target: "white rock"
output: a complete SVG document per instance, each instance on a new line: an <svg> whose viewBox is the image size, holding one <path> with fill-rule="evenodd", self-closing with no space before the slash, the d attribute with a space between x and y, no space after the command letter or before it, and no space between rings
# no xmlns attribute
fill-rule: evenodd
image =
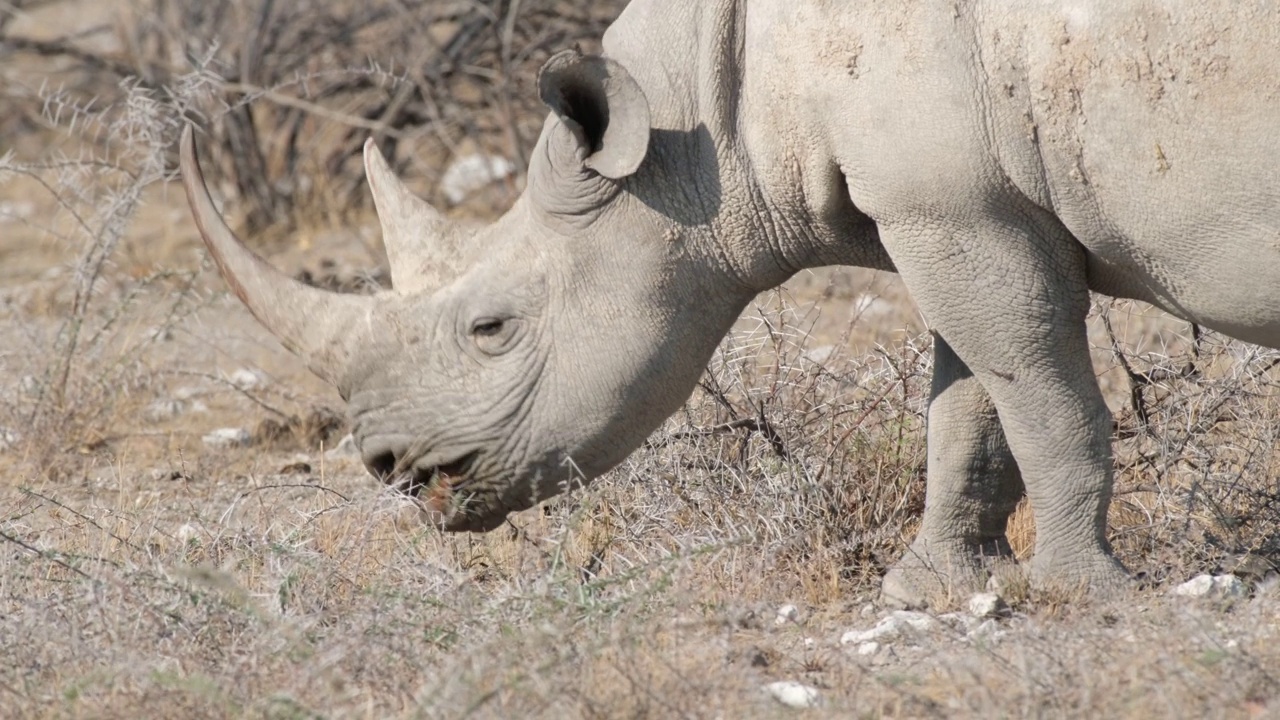
<svg viewBox="0 0 1280 720"><path fill-rule="evenodd" d="M1180 596L1191 597L1198 597L1205 596L1212 592L1214 587L1214 580L1213 576L1206 574L1202 574L1192 579L1181 584L1174 588L1173 594Z"/></svg>
<svg viewBox="0 0 1280 720"><path fill-rule="evenodd" d="M1233 575L1221 575L1217 576L1202 574L1176 587L1173 592L1177 596L1196 598L1205 598L1209 597L1226 598L1240 597L1245 595L1247 591L1243 582L1237 577Z"/></svg>
<svg viewBox="0 0 1280 720"><path fill-rule="evenodd" d="M189 523L185 523L177 529L175 535L179 542L186 544L190 543L191 541L200 537L201 533L197 527Z"/></svg>
<svg viewBox="0 0 1280 720"><path fill-rule="evenodd" d="M354 441L353 435L347 434L333 447L324 451L324 458L327 460L334 460L348 458L358 458L360 454L358 449Z"/></svg>
<svg viewBox="0 0 1280 720"><path fill-rule="evenodd" d="M15 431L6 428L0 427L0 452L7 452L13 449L22 440L22 436Z"/></svg>
<svg viewBox="0 0 1280 720"><path fill-rule="evenodd" d="M206 392L204 388L193 386L185 386L175 389L171 396L179 400L188 400Z"/></svg>
<svg viewBox="0 0 1280 720"><path fill-rule="evenodd" d="M803 644L806 649L813 649L817 644L815 639L811 637L807 637L803 639Z"/></svg>
<svg viewBox="0 0 1280 720"><path fill-rule="evenodd" d="M267 379L262 373L252 369L242 368L230 374L227 379L233 386L242 391L249 391L264 386Z"/></svg>
<svg viewBox="0 0 1280 720"><path fill-rule="evenodd" d="M1002 629L999 622L993 618L988 618L977 625L965 635L970 640L978 640L990 643L998 640L1006 634L1006 631Z"/></svg>
<svg viewBox="0 0 1280 720"><path fill-rule="evenodd" d="M459 158L452 163L445 172L441 180L441 188L451 204L458 204L471 194L491 183L511 175L515 170L514 164L505 158L493 155L471 154Z"/></svg>
<svg viewBox="0 0 1280 720"><path fill-rule="evenodd" d="M187 403L181 400L175 399L166 399L162 398L154 401L149 405L145 411L145 417L152 422L161 422L175 418L182 414L187 408Z"/></svg>
<svg viewBox="0 0 1280 720"><path fill-rule="evenodd" d="M31 397L39 395L42 388L42 383L39 378L33 375L25 375L20 378L18 385L18 389L21 394Z"/></svg>
<svg viewBox="0 0 1280 720"><path fill-rule="evenodd" d="M245 428L220 428L201 437L204 444L213 448L243 447L250 444L253 435Z"/></svg>
<svg viewBox="0 0 1280 720"><path fill-rule="evenodd" d="M881 317L887 315L893 311L893 304L883 298L873 295L865 294L861 294L854 300L854 307L855 313L865 320L869 320Z"/></svg>
<svg viewBox="0 0 1280 720"><path fill-rule="evenodd" d="M860 610L860 617L865 618L871 618L875 616L876 612L876 607L874 603L865 603Z"/></svg>
<svg viewBox="0 0 1280 720"><path fill-rule="evenodd" d="M969 614L964 612L953 612L938 615L936 619L947 626L967 631L978 624L980 620Z"/></svg>
<svg viewBox="0 0 1280 720"><path fill-rule="evenodd" d="M789 623L797 622L799 617L799 610L794 604L786 604L778 608L775 619L775 624L780 626Z"/></svg>
<svg viewBox="0 0 1280 720"><path fill-rule="evenodd" d="M151 328L147 333L147 337L150 341L157 342L167 342L173 340L173 335L172 328L166 325L162 325Z"/></svg>
<svg viewBox="0 0 1280 720"><path fill-rule="evenodd" d="M1280 574L1272 573L1259 582L1254 590L1257 597L1262 598L1274 595L1280 595Z"/></svg>
<svg viewBox="0 0 1280 720"><path fill-rule="evenodd" d="M35 213L35 203L28 201L16 201L10 201L0 202L0 222L15 222L28 219Z"/></svg>
<svg viewBox="0 0 1280 720"><path fill-rule="evenodd" d="M842 645L859 644L871 641L886 641L913 634L930 632L940 626L936 619L924 613L912 611L898 610L883 619L874 627L868 630L846 632L841 639Z"/></svg>
<svg viewBox="0 0 1280 720"><path fill-rule="evenodd" d="M803 357L814 363L820 365L826 362L834 353L836 349L834 345L823 345L808 350L803 353Z"/></svg>
<svg viewBox="0 0 1280 720"><path fill-rule="evenodd" d="M974 594L969 600L968 605L969 613L978 618L989 618L1007 615L1009 611L1007 603L996 593L983 592Z"/></svg>
<svg viewBox="0 0 1280 720"><path fill-rule="evenodd" d="M1248 595L1248 587L1240 578L1234 575L1224 575L1215 578L1215 586L1224 596L1231 597L1242 597Z"/></svg>
<svg viewBox="0 0 1280 720"><path fill-rule="evenodd" d="M778 681L764 685L764 690L780 703L793 708L807 708L816 707L820 701L820 694L817 689L794 681Z"/></svg>
<svg viewBox="0 0 1280 720"><path fill-rule="evenodd" d="M881 646L879 642L872 641L860 643L856 649L856 653L861 656L868 656L876 654L880 650Z"/></svg>

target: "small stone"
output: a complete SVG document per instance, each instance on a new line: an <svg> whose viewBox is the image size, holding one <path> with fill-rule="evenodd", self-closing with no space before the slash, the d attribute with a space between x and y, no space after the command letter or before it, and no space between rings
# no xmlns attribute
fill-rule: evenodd
<svg viewBox="0 0 1280 720"><path fill-rule="evenodd" d="M432 47L442 47L450 45L457 37L460 33L463 27L460 22L449 20L437 20L430 23L426 28L426 32L432 44Z"/></svg>
<svg viewBox="0 0 1280 720"><path fill-rule="evenodd" d="M173 335L172 328L166 325L162 325L150 329L147 333L148 339L153 342L167 342L173 339Z"/></svg>
<svg viewBox="0 0 1280 720"><path fill-rule="evenodd" d="M261 373L252 369L242 368L231 373L227 378L230 383L239 390L246 391L256 389L265 385L267 378Z"/></svg>
<svg viewBox="0 0 1280 720"><path fill-rule="evenodd" d="M799 616L799 610L794 604L785 604L778 609L775 619L775 624L780 626L785 624L798 622Z"/></svg>
<svg viewBox="0 0 1280 720"><path fill-rule="evenodd" d="M809 708L816 707L820 701L820 694L817 689L794 681L778 681L764 685L764 690L780 703L786 706L794 708Z"/></svg>
<svg viewBox="0 0 1280 720"><path fill-rule="evenodd" d="M981 619L1006 616L1010 610L1008 604L996 593L983 592L974 594L969 600L968 605L969 614Z"/></svg>
<svg viewBox="0 0 1280 720"><path fill-rule="evenodd" d="M834 345L824 345L807 350L802 356L817 365L821 365L831 358L836 349Z"/></svg>
<svg viewBox="0 0 1280 720"><path fill-rule="evenodd" d="M966 634L968 640L978 640L986 642L993 642L1000 639L1005 633L996 619L989 618L984 620Z"/></svg>
<svg viewBox="0 0 1280 720"><path fill-rule="evenodd" d="M1202 574L1176 587L1173 592L1177 596L1196 598L1232 598L1244 596L1247 591L1243 582L1234 575L1221 575L1217 576Z"/></svg>
<svg viewBox="0 0 1280 720"><path fill-rule="evenodd" d="M856 653L861 656L868 656L876 654L880 650L881 646L879 642L872 641L860 643L856 649Z"/></svg>
<svg viewBox="0 0 1280 720"><path fill-rule="evenodd" d="M1262 597L1266 597L1274 595L1280 596L1280 573L1269 575L1258 583L1255 590L1257 596Z"/></svg>
<svg viewBox="0 0 1280 720"><path fill-rule="evenodd" d="M1029 578L1024 567L1005 563L998 563L992 569L993 571L986 584L985 590L990 593L994 593L1003 598L1011 598L1026 597L1030 588Z"/></svg>
<svg viewBox="0 0 1280 720"><path fill-rule="evenodd" d="M869 320L879 318L889 314L894 310L892 303L878 296L865 294L861 294L854 300L854 310L856 315L865 320Z"/></svg>
<svg viewBox="0 0 1280 720"><path fill-rule="evenodd" d="M806 649L813 649L817 644L815 639L811 637L807 637L803 639L803 644Z"/></svg>
<svg viewBox="0 0 1280 720"><path fill-rule="evenodd" d="M154 401L147 407L144 414L147 419L152 422L163 422L177 417L183 413L187 408L187 404L181 400L171 398L167 399L162 398Z"/></svg>
<svg viewBox="0 0 1280 720"><path fill-rule="evenodd" d="M18 381L18 389L21 394L30 397L34 397L40 394L43 385L39 378L33 375L25 375Z"/></svg>
<svg viewBox="0 0 1280 720"><path fill-rule="evenodd" d="M249 445L252 439L252 434L245 428L221 428L204 435L201 440L209 447L221 449L235 447L244 447Z"/></svg>
<svg viewBox="0 0 1280 720"><path fill-rule="evenodd" d="M455 160L446 170L441 180L441 187L448 201L455 205L462 202L468 196L492 182L503 179L515 172L515 165L505 158L494 155L470 154Z"/></svg>
<svg viewBox="0 0 1280 720"><path fill-rule="evenodd" d="M10 201L0 202L0 222L15 222L27 219L33 216L36 207L34 202L28 201L16 201Z"/></svg>
<svg viewBox="0 0 1280 720"><path fill-rule="evenodd" d="M189 523L185 523L178 528L175 534L180 543L189 544L194 540L198 539L201 533L197 527Z"/></svg>
<svg viewBox="0 0 1280 720"><path fill-rule="evenodd" d="M0 427L0 452L7 452L11 450L21 442L22 436L15 431L6 428Z"/></svg>
<svg viewBox="0 0 1280 720"><path fill-rule="evenodd" d="M975 626L980 620L965 612L952 612L938 615L936 619L946 625L953 628L967 630Z"/></svg>
<svg viewBox="0 0 1280 720"><path fill-rule="evenodd" d="M174 390L172 394L173 398L184 401L188 400L204 393L205 389L194 386L183 386Z"/></svg>
<svg viewBox="0 0 1280 720"><path fill-rule="evenodd" d="M870 618L875 616L876 612L876 607L874 603L865 603L860 610L860 617L865 618Z"/></svg>
<svg viewBox="0 0 1280 720"><path fill-rule="evenodd" d="M846 632L841 639L841 645L859 644L871 641L891 640L908 635L932 631L940 625L936 619L924 613L913 611L898 610L892 613L869 630Z"/></svg>
<svg viewBox="0 0 1280 720"><path fill-rule="evenodd" d="M1206 574L1202 574L1176 587L1173 592L1175 595L1187 597L1200 597L1205 596L1212 592L1214 587L1214 580L1213 576Z"/></svg>

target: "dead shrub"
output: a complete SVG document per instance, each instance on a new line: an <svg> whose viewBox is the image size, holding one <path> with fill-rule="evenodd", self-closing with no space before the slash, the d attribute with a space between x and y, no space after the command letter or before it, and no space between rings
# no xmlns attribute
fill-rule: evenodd
<svg viewBox="0 0 1280 720"><path fill-rule="evenodd" d="M110 29L112 37L94 49L72 37L52 41L23 36L0 24L0 55L49 57L66 81L60 91L80 103L116 104L123 101L122 82L161 98L172 91L190 97L192 84L203 88L201 102L184 107L184 117L209 132L209 164L220 166L247 235L275 234L298 222L332 221L365 203L360 147L371 136L428 198L445 205L437 186L453 158L475 152L494 153L514 163L515 175L504 191L478 196L471 211L487 216L512 201L522 176L524 162L546 114L531 86L537 69L552 52L577 43L591 48L625 3L620 0L592 3L533 0L526 2L440 2L433 0L320 1L280 2L273 0L149 0L127 4ZM16 98L13 114L39 119L44 97L34 91ZM38 74L29 87L42 86Z"/></svg>

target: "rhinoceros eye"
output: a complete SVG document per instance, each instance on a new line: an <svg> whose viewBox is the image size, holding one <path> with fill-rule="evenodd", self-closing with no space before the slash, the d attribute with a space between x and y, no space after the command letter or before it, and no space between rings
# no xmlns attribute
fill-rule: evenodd
<svg viewBox="0 0 1280 720"><path fill-rule="evenodd" d="M504 328L504 324L503 320L496 318L483 318L474 322L471 329L472 335L479 337L492 337L501 334Z"/></svg>
<svg viewBox="0 0 1280 720"><path fill-rule="evenodd" d="M483 317L472 322L470 329L472 340L480 351L492 356L500 355L508 351L515 343L519 321L508 318Z"/></svg>

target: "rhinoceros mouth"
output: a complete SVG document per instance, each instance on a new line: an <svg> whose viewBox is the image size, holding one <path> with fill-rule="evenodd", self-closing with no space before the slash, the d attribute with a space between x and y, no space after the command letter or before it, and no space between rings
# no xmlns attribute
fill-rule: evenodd
<svg viewBox="0 0 1280 720"><path fill-rule="evenodd" d="M470 472L474 466L479 455L478 451L472 451L449 462L433 465L416 466L396 481L394 487L404 494L421 500L441 495L449 496L455 491L463 489L471 480Z"/></svg>
<svg viewBox="0 0 1280 720"><path fill-rule="evenodd" d="M449 462L435 465L420 465L393 482L393 487L416 502L424 513L427 520L440 529L449 532L487 532L502 524L507 512L485 512L480 506L473 506L474 493L466 491L478 481L473 473L481 456L476 450Z"/></svg>

